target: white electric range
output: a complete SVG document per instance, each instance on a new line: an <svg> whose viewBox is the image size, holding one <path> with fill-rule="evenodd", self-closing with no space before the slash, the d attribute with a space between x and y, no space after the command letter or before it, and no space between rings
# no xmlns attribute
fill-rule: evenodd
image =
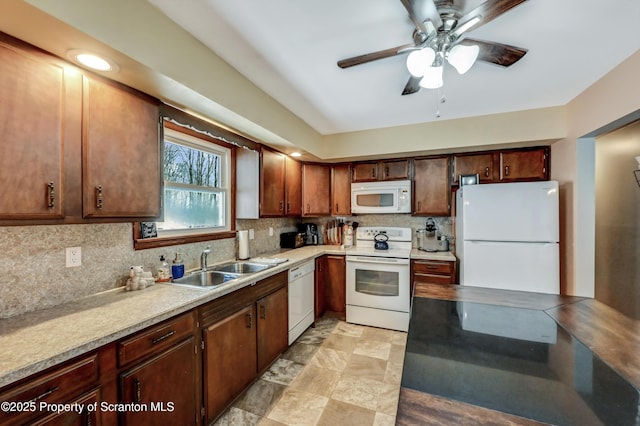
<svg viewBox="0 0 640 426"><path fill-rule="evenodd" d="M392 227L359 227L356 231L356 246L347 251L346 260L346 318L348 322L402 331L408 331L410 311L410 255L412 243L412 228ZM387 239L388 249L375 249L376 235L385 235ZM378 237L380 241L385 237Z"/></svg>

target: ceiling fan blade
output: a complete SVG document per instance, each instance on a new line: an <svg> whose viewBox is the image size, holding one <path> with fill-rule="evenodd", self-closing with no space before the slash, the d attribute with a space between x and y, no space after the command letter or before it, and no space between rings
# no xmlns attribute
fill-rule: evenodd
<svg viewBox="0 0 640 426"><path fill-rule="evenodd" d="M420 86L421 77L417 77L411 76L403 90L402 95L407 95L415 93L419 91L421 87Z"/></svg>
<svg viewBox="0 0 640 426"><path fill-rule="evenodd" d="M459 44L468 45L477 45L480 49L477 59L506 67L512 65L518 61L527 53L527 49L500 43L492 42L487 42L475 39L466 38Z"/></svg>
<svg viewBox="0 0 640 426"><path fill-rule="evenodd" d="M487 0L460 18L456 27L452 32L455 35L459 37L462 33L476 29L500 16L515 7L526 1L527 0ZM475 18L481 18L478 20Z"/></svg>
<svg viewBox="0 0 640 426"><path fill-rule="evenodd" d="M428 35L430 35L442 25L442 21L436 6L433 0L400 0L407 11L410 18L418 30ZM430 29L425 25L425 21L430 21L433 25L434 29Z"/></svg>
<svg viewBox="0 0 640 426"><path fill-rule="evenodd" d="M414 48L415 48L415 44L406 44L400 46L366 54L361 55L349 58L338 61L337 64L340 68L347 68L353 66L358 65L369 62L394 56L408 52Z"/></svg>

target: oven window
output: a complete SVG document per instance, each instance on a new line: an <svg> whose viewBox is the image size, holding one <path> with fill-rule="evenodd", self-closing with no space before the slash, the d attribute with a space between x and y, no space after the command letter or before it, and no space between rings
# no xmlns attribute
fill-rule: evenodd
<svg viewBox="0 0 640 426"><path fill-rule="evenodd" d="M359 194L356 196L357 204L358 206L367 207L393 207L394 198L394 194L390 193L384 193L380 194Z"/></svg>
<svg viewBox="0 0 640 426"><path fill-rule="evenodd" d="M376 296L399 296L399 272L380 271L356 269L355 273L356 277L355 282L355 288L356 292Z"/></svg>

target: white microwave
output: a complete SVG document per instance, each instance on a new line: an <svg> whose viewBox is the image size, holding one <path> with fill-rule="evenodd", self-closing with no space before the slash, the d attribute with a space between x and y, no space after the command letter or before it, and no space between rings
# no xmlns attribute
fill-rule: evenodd
<svg viewBox="0 0 640 426"><path fill-rule="evenodd" d="M386 181L355 183L351 183L351 211L355 214L407 213L411 212L411 180L401 180L399 181Z"/></svg>

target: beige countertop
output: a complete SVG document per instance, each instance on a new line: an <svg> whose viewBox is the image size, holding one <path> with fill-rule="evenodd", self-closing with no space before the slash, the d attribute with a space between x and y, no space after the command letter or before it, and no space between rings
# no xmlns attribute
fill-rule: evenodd
<svg viewBox="0 0 640 426"><path fill-rule="evenodd" d="M170 284L157 284L141 291L126 292L122 287L54 307L0 320L0 388L28 376L119 339L275 274L326 254L344 254L348 251L338 246L306 246L301 248L262 257L288 258L286 262L258 273L212 288L195 288ZM411 258L455 261L455 256L448 252L432 253L412 250Z"/></svg>

